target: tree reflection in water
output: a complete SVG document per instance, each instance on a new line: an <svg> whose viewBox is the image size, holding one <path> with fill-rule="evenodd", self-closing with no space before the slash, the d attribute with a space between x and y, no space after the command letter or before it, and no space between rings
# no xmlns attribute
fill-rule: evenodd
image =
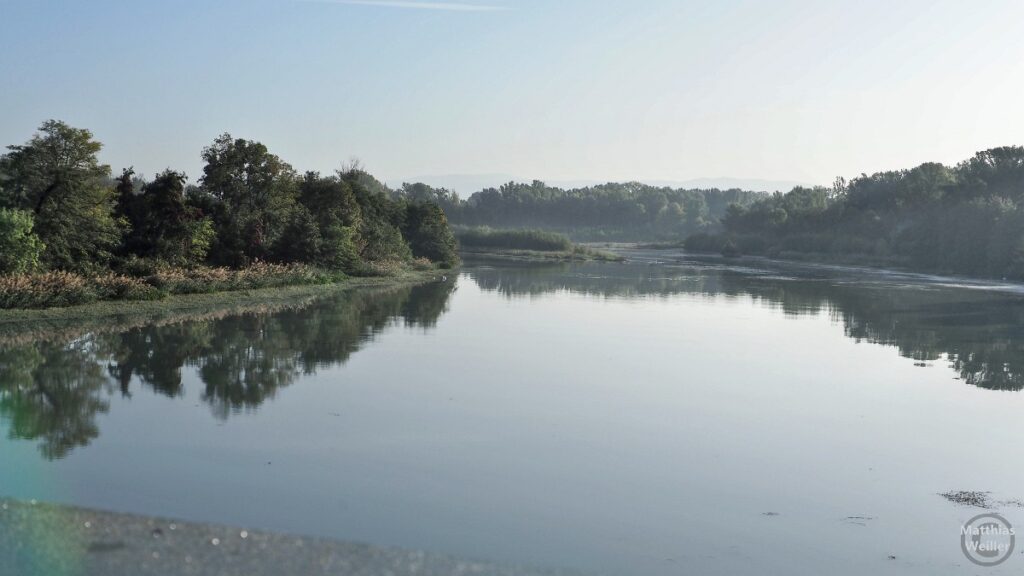
<svg viewBox="0 0 1024 576"><path fill-rule="evenodd" d="M667 297L682 294L732 298L748 298L792 316L826 314L842 326L847 337L862 341L896 347L903 356L922 362L946 360L967 384L993 390L1018 391L1024 388L1024 300L1020 295L943 285L941 280L860 270L800 266L777 263L746 263L741 267L726 260L690 260L666 265L626 264L617 266L588 264L469 268L468 274L482 290L499 292L509 298L530 297L561 291L605 297Z"/></svg>
<svg viewBox="0 0 1024 576"><path fill-rule="evenodd" d="M200 395L216 417L226 419L235 413L254 410L305 374L342 363L390 325L432 328L446 309L455 285L454 278L411 287L352 291L296 304L193 315L154 323L60 328L60 340L46 340L34 335L0 338L0 418L7 423L12 438L37 440L43 457L57 459L98 437L97 415L110 409L110 395L130 396L143 390L172 398L185 395L183 372L194 371L203 385ZM482 289L516 299L565 292L612 298L667 298L678 295L749 299L788 315L828 314L852 339L896 347L902 355L920 362L946 360L966 383L985 389L1018 391L1024 388L1024 308L1020 296L948 287L939 283L854 271L794 268L777 265L743 268L720 262L691 262L666 265L627 264L515 265L467 267L466 275Z"/></svg>
<svg viewBox="0 0 1024 576"><path fill-rule="evenodd" d="M41 439L40 450L47 459L61 458L77 447L86 445L100 433L94 419L97 413L106 412L110 406L106 398L111 390L110 383L92 345L87 341L78 341L63 345L46 342L26 345L0 352L0 415L9 422L11 436L16 438Z"/></svg>
<svg viewBox="0 0 1024 576"><path fill-rule="evenodd" d="M131 397L134 383L163 396L176 397L184 395L183 368L194 368L203 384L202 397L218 418L227 418L234 412L253 410L302 375L346 362L352 354L391 325L432 328L445 310L456 283L452 280L391 289L350 291L297 306L285 306L275 311L258 311L131 327L121 330L91 331L66 341L17 341L0 347L0 418L8 422L11 438L38 440L43 457L57 460L99 436L96 415L107 411L111 393Z"/></svg>

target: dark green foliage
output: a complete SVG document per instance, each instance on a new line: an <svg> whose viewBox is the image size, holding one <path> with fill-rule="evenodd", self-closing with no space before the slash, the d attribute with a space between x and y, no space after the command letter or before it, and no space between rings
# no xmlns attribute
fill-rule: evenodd
<svg viewBox="0 0 1024 576"><path fill-rule="evenodd" d="M360 222L358 246L361 259L370 262L392 261L406 261L412 258L412 251L401 233L405 218L404 204L391 199L389 190L380 182L362 170L353 169L346 172L338 173L338 177L350 187L359 206L362 217Z"/></svg>
<svg viewBox="0 0 1024 576"><path fill-rule="evenodd" d="M201 190L219 204L215 219L219 242L213 256L216 262L227 265L244 265L254 260L267 259L289 221L297 196L297 177L291 166L269 152L266 146L258 142L232 138L229 134L223 134L201 153L206 164L201 182Z"/></svg>
<svg viewBox="0 0 1024 576"><path fill-rule="evenodd" d="M325 178L314 172L307 172L300 184L299 202L315 219L320 241L318 251L311 261L328 268L352 271L356 269L359 261L358 236L362 221L361 209L348 182L336 176Z"/></svg>
<svg viewBox="0 0 1024 576"><path fill-rule="evenodd" d="M144 183L141 179L136 177L133 168L125 168L117 179L114 189L115 204L114 215L117 220L123 223L129 228L123 239L121 248L122 254L133 252L134 239L132 235L136 223L143 219L141 212L141 203L138 198L141 191L141 187Z"/></svg>
<svg viewBox="0 0 1024 576"><path fill-rule="evenodd" d="M686 243L688 250L713 251L714 245L732 241L743 253L831 258L901 266L945 273L1024 279L1024 147L1005 147L984 151L952 168L930 162L912 169L863 175L848 183L839 178L833 188L797 188L786 194L769 195L746 206L730 205L722 220L724 237L691 236Z"/></svg>
<svg viewBox="0 0 1024 576"><path fill-rule="evenodd" d="M490 248L547 251L569 251L573 249L573 244L568 238L560 234L538 230L492 230L488 228L475 228L458 232L458 240L461 245L468 248Z"/></svg>
<svg viewBox="0 0 1024 576"><path fill-rule="evenodd" d="M126 171L119 180L116 190L117 196L116 212L129 222L129 231L126 235L123 246L123 252L143 258L149 258L180 266L194 265L203 262L212 239L212 223L203 219L201 210L187 204L185 193L185 174L168 170L158 175L153 181L141 184L141 191L137 193L135 183L130 181L131 171Z"/></svg>
<svg viewBox="0 0 1024 576"><path fill-rule="evenodd" d="M0 158L0 207L14 208L27 211L33 215L35 232L45 245L42 261L51 268L88 271L104 267L121 240L121 229L114 217L114 193L105 183L111 168L99 163L97 157L101 144L93 140L91 132L71 127L62 122L52 120L44 123L28 143L8 147L10 151Z"/></svg>
<svg viewBox="0 0 1024 576"><path fill-rule="evenodd" d="M360 257L364 260L373 262L394 260L403 261L410 259L412 255L411 249L402 236L399 228L386 220L366 219L361 229L361 244Z"/></svg>
<svg viewBox="0 0 1024 576"><path fill-rule="evenodd" d="M274 254L277 261L289 263L308 262L315 262L319 260L322 252L322 240L320 230L310 211L302 205L293 210L290 218L275 246Z"/></svg>
<svg viewBox="0 0 1024 576"><path fill-rule="evenodd" d="M410 245L414 257L427 259L447 267L453 267L458 263L457 246L455 238L449 226L444 212L437 204L421 202L414 202L407 205L403 233Z"/></svg>

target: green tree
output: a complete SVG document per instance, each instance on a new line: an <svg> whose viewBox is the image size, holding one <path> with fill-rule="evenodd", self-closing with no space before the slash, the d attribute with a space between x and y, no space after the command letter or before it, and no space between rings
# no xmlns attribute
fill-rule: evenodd
<svg viewBox="0 0 1024 576"><path fill-rule="evenodd" d="M369 174L356 168L338 174L338 177L350 187L359 206L361 217L357 243L360 259L367 261L406 261L412 257L412 251L400 232L404 225L405 213L404 203L392 201L389 189Z"/></svg>
<svg viewBox="0 0 1024 576"><path fill-rule="evenodd" d="M315 219L321 242L318 252L313 261L317 264L331 269L354 270L357 266L359 259L359 232L362 222L361 208L348 182L336 176L326 178L315 172L307 172L299 186L299 202Z"/></svg>
<svg viewBox="0 0 1024 576"><path fill-rule="evenodd" d="M74 128L60 121L51 120L44 123L36 134L24 145L8 146L9 152L0 158L0 206L30 211L35 219L35 232L44 243L43 261L53 268L76 270L92 270L107 263L121 238L122 227L114 218L114 192L105 183L111 168L98 162L97 155L102 146L88 130Z"/></svg>
<svg viewBox="0 0 1024 576"><path fill-rule="evenodd" d="M205 162L201 184L202 190L223 207L216 222L218 233L218 243L215 256L222 264L242 265L255 259L267 259L287 224L297 197L297 176L292 167L275 155L259 142L233 138L228 134L223 134L210 146L204 149L202 155Z"/></svg>
<svg viewBox="0 0 1024 576"><path fill-rule="evenodd" d="M436 204L432 202L414 202L407 205L403 233L411 248L414 257L423 257L447 267L455 266L458 262L457 245L455 238L448 224L444 211Z"/></svg>
<svg viewBox="0 0 1024 576"><path fill-rule="evenodd" d="M291 217L278 240L274 250L274 256L276 260L291 263L305 262L310 263L318 260L322 249L322 240L320 231L312 214L303 205L292 210Z"/></svg>

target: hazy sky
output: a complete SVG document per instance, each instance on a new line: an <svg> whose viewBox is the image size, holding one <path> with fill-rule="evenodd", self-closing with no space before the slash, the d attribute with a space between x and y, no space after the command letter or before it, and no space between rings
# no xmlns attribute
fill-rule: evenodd
<svg viewBox="0 0 1024 576"><path fill-rule="evenodd" d="M44 118L58 118L92 130L106 146L102 158L116 169L130 164L147 174L172 166L198 178L201 148L222 132L259 140L299 169L333 170L354 155L373 173L388 178L434 174L501 173L540 179L676 180L724 176L829 183L836 176L911 166L929 159L951 163L987 147L1024 143L1024 2L826 1L538 0L360 1L324 0L213 0L162 2L139 0L0 0L0 144L23 143Z"/></svg>

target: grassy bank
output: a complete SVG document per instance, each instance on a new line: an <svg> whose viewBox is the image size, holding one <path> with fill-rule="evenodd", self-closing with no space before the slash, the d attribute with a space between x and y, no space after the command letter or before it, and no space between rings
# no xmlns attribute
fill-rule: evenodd
<svg viewBox="0 0 1024 576"><path fill-rule="evenodd" d="M165 267L137 271L133 274L121 274L110 272L92 275L85 275L62 271L41 273L0 276L0 309L33 309L60 308L106 301L159 301L175 295L202 294L294 286L308 286L334 284L350 278L342 272L326 270L302 264L280 264L256 263L245 268L235 269L212 267L176 268ZM397 276L408 270L434 270L429 262L415 261L411 264L377 264L372 267L364 265L363 276Z"/></svg>
<svg viewBox="0 0 1024 576"><path fill-rule="evenodd" d="M249 289L219 292L170 295L160 300L106 301L60 308L7 310L0 310L0 345L66 336L71 337L84 332L120 331L150 324L161 324L215 318L248 313L265 313L306 306L315 299L359 288L377 288L386 289L428 282L450 273L426 270L409 270L390 276L349 278L329 284L299 285Z"/></svg>

